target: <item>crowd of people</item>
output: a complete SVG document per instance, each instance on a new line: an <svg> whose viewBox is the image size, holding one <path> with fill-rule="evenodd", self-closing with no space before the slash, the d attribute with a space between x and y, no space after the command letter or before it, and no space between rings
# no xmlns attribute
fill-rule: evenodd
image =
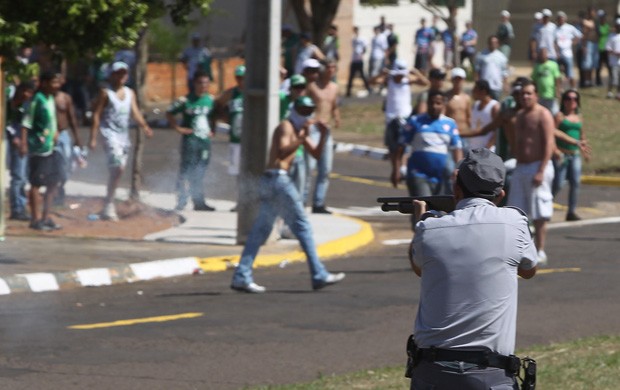
<svg viewBox="0 0 620 390"><path fill-rule="evenodd" d="M527 213L534 225L539 265L547 262L545 250L546 224L553 214L553 199L567 179L570 184L567 221L580 220L576 211L582 160L589 159L591 152L584 130L580 97L573 71L572 53L579 58L579 86L584 88L602 82L600 78L589 80L600 67L599 50L608 54L610 88L617 86L617 54L613 46L620 36L606 28L605 12L589 9L575 26L566 22L568 16L562 10L556 13L557 25L551 21L553 14L548 8L536 14L529 47L532 66L530 77L519 77L509 86L511 45L515 35L508 11L502 10L496 34L486 37L486 50L476 51L478 36L468 21L460 40L459 66L454 67L454 31L439 31L436 20L428 27L424 18L415 36L415 65L411 69L390 44L393 27L384 21L376 27L369 59L370 80L363 85L370 90L369 84L384 87L385 141L392 166L391 181L395 187L404 180L411 197L453 193L455 166L468 151L483 147L496 152L508 166L507 197L503 204L519 207ZM363 57L365 46L354 27L352 66L346 92L350 95L353 73L363 74ZM445 65L440 68L433 63L433 42L436 38L444 40ZM464 90L465 81L473 77L474 84L470 94ZM410 86L414 84L425 88L415 96ZM449 72L452 87L447 91L443 84ZM310 61L315 58L317 67L322 54L310 54ZM314 47L313 52L320 53L320 48Z"/></svg>

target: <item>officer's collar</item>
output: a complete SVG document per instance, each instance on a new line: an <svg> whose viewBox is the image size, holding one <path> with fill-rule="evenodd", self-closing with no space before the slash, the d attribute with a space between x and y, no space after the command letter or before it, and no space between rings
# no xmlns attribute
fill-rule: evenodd
<svg viewBox="0 0 620 390"><path fill-rule="evenodd" d="M462 209L470 207L474 207L486 205L491 205L495 206L496 205L492 202L488 200L481 198L476 197L472 197L470 198L466 198L459 201L456 205L456 209Z"/></svg>

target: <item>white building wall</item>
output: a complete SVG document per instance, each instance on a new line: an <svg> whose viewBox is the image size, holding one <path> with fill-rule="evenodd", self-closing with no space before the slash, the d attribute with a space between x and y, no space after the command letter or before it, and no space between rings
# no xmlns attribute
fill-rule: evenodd
<svg viewBox="0 0 620 390"><path fill-rule="evenodd" d="M394 24L394 31L399 37L399 43L398 54L399 58L404 59L412 68L414 61L414 37L415 33L420 27L420 18L426 17L427 26L431 26L432 19L433 15L429 12L419 5L408 0L401 0L398 5L373 7L360 4L359 0L354 0L355 3L353 15L354 25L359 27L361 35L369 44L374 34L373 31L374 26L378 25L380 20L380 16L385 16L386 23L390 23ZM465 22L472 19L472 0L465 0L465 7L457 10L457 35L460 36L465 28ZM442 30L446 29L446 24L441 20L437 26ZM447 15L447 8L442 8L445 17Z"/></svg>

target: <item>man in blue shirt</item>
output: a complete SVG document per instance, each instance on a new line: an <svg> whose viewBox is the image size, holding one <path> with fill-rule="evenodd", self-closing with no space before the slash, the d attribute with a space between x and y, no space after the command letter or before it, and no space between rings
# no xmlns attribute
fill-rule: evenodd
<svg viewBox="0 0 620 390"><path fill-rule="evenodd" d="M439 194L442 186L449 160L450 151L455 162L461 161L463 155L462 150L462 143L456 123L453 119L449 118L442 114L445 106L445 95L440 91L430 91L428 97L428 109L427 113L410 118L401 135L397 152L397 158L393 161L400 161L406 145L412 145L412 152L408 160L406 183L411 196L427 196ZM400 180L400 167L394 163L391 178L393 184L396 188Z"/></svg>
<svg viewBox="0 0 620 390"><path fill-rule="evenodd" d="M430 65L431 49L431 42L433 41L435 34L433 29L426 26L426 21L423 17L420 22L421 24L421 28L417 30L415 37L416 56L415 59L415 68L421 71L426 74Z"/></svg>

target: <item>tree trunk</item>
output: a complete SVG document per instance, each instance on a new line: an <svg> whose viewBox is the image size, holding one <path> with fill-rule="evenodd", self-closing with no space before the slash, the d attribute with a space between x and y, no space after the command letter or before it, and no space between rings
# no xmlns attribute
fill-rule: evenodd
<svg viewBox="0 0 620 390"><path fill-rule="evenodd" d="M138 105L142 110L145 103L145 94L144 89L148 55L148 29L144 29L141 33L135 48L136 54L135 80L136 82L136 97ZM135 139L134 153L133 155L131 180L130 199L136 201L140 201L140 191L142 184L142 159L144 144L144 133L139 129L137 129Z"/></svg>
<svg viewBox="0 0 620 390"><path fill-rule="evenodd" d="M305 6L305 0L290 0L290 3L295 14L297 21L299 25L300 31L305 32L313 32L313 27L311 17L306 11Z"/></svg>
<svg viewBox="0 0 620 390"><path fill-rule="evenodd" d="M4 86L5 74L3 68L3 58L0 56L0 129L2 129L0 132L0 240L4 240L6 226L5 211L6 201L4 187L5 189L4 177L6 156L5 133L5 120L6 116L5 109L6 105L5 100L7 97L5 93L5 84Z"/></svg>
<svg viewBox="0 0 620 390"><path fill-rule="evenodd" d="M289 0L294 12L301 31L312 33L312 39L315 44L319 46L321 45L326 34L328 28L332 23L336 15L341 0L310 0L310 6L311 14L308 13L305 7L305 0Z"/></svg>
<svg viewBox="0 0 620 390"><path fill-rule="evenodd" d="M325 37L328 27L332 24L338 10L340 2L340 0L311 0L311 6L313 30L312 29L314 43L320 47Z"/></svg>

